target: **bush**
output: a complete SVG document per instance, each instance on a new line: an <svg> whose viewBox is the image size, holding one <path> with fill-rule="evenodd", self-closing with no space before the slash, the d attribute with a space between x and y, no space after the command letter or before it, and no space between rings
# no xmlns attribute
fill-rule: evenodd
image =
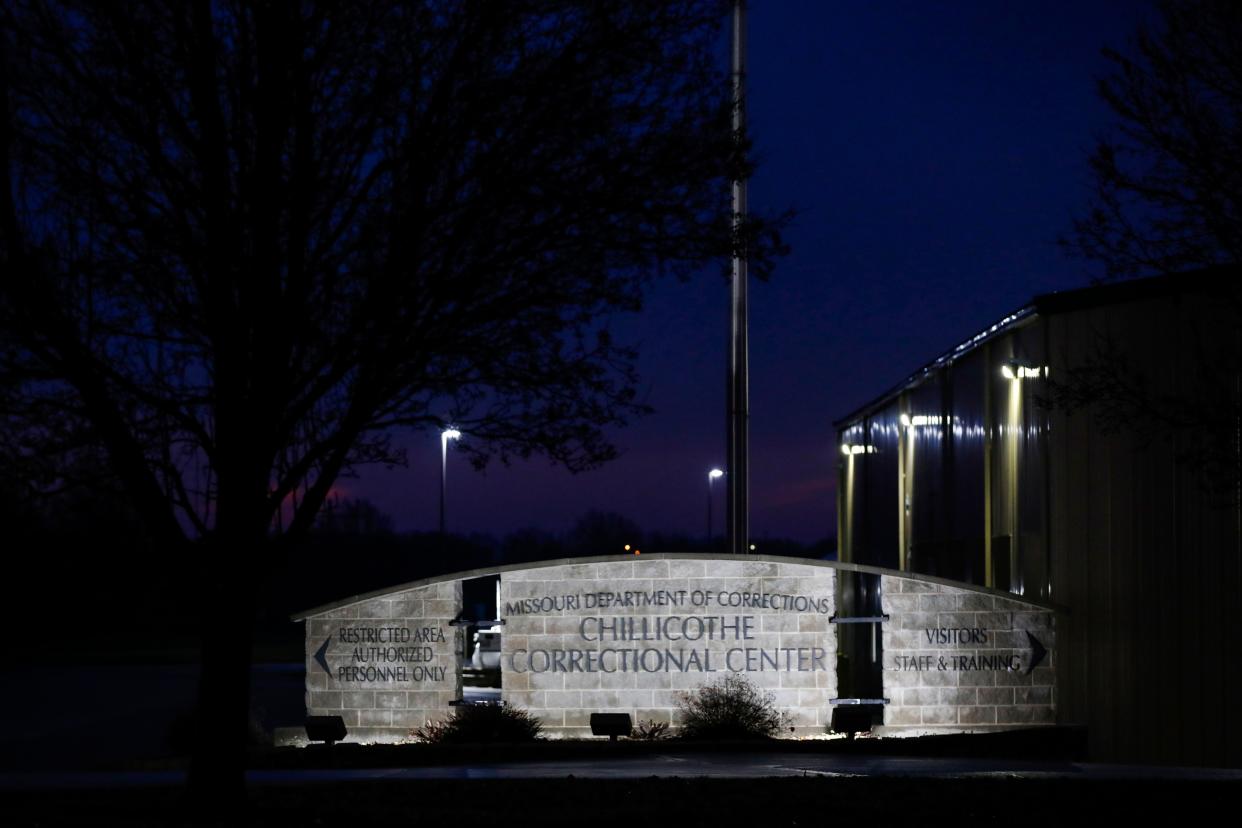
<svg viewBox="0 0 1242 828"><path fill-rule="evenodd" d="M541 723L524 709L495 703L461 705L457 707L453 715L442 722L427 724L412 731L411 736L415 741L432 744L451 744L493 742L528 742L537 739L542 728Z"/></svg>
<svg viewBox="0 0 1242 828"><path fill-rule="evenodd" d="M718 682L704 685L692 693L683 694L677 703L682 713L681 736L691 739L737 740L771 738L789 726L789 716L775 708L773 695L760 690L741 674L729 673Z"/></svg>
<svg viewBox="0 0 1242 828"><path fill-rule="evenodd" d="M663 740L669 737L669 723L661 721L647 720L640 720L635 725L632 733L631 738L635 740L650 741L658 741Z"/></svg>

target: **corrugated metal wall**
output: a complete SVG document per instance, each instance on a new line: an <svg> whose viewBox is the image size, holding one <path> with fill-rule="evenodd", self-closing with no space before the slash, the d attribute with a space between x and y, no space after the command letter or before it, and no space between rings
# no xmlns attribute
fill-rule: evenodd
<svg viewBox="0 0 1242 828"><path fill-rule="evenodd" d="M1068 368L1103 356L1113 378L1161 398L1196 399L1180 413L1189 420L1215 405L1235 419L1242 387L1242 312L1237 291L1226 283L1189 293L1125 294L1122 301L1063 302L1046 308L934 371L841 431L841 442L866 442L868 453L841 458L842 559L987 584L980 545L990 548L990 580L995 586L1069 607L1059 629L1058 716L1062 723L1088 723L1093 757L1103 760L1242 766L1242 491L1205 488L1194 458L1206 439L1201 429L1174 428L1140 413L1125 423L1095 405L1070 413L1048 405L1053 385L1069 377ZM1235 459L1242 436L1241 423L1222 436L1220 450ZM1009 377L1023 367L1027 377Z"/></svg>
<svg viewBox="0 0 1242 828"><path fill-rule="evenodd" d="M1242 626L1237 605L1242 598L1238 505L1206 490L1194 465L1184 459L1201 435L1137 421L1122 427L1095 407L1069 415L1058 410L1052 417L1050 504L1053 599L1072 608L1060 629L1059 714L1062 721L1088 722L1093 756L1103 759L1242 766L1242 668ZM1238 317L1211 296L1158 298L1047 315L1053 378L1066 376L1066 369L1113 347L1119 374L1157 394L1188 394L1211 355L1237 353ZM1237 361L1224 357L1215 369L1236 374Z"/></svg>

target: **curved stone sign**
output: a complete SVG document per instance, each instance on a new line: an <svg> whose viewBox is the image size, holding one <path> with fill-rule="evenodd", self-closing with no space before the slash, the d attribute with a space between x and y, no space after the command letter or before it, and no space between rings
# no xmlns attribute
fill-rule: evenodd
<svg viewBox="0 0 1242 828"><path fill-rule="evenodd" d="M306 622L306 699L308 715L340 715L355 741L403 741L419 726L445 718L464 700L462 674L471 666L464 656L462 584L472 578L498 577L500 700L530 711L550 736L589 737L589 715L599 712L629 713L633 720L677 723L679 699L726 674L743 674L789 716L792 737L828 733L834 705L859 701L882 703L884 729L897 733L998 728L1054 722L1054 614L1052 609L1005 594L932 578L850 565L763 556L648 555L576 559L461 573L338 602L295 617ZM852 699L852 687L838 687L839 625L845 623L875 624L870 655L883 687L883 699ZM843 573L871 579L880 595L883 617L852 618L838 611Z"/></svg>
<svg viewBox="0 0 1242 828"><path fill-rule="evenodd" d="M884 711L884 724L889 731L924 732L982 729L992 726L1024 726L1054 723L1054 614L1049 609L1003 594L906 575L881 575L881 603L888 620L883 627L883 683L888 701Z"/></svg>
<svg viewBox="0 0 1242 828"><path fill-rule="evenodd" d="M306 703L308 715L341 715L353 741L400 741L408 737L411 730L448 715L463 692L457 654L461 651L461 631L451 623L459 615L462 595L461 580L451 579L347 602L306 616Z"/></svg>
<svg viewBox="0 0 1242 828"><path fill-rule="evenodd" d="M527 708L552 733L574 736L588 735L591 712L625 712L637 721L673 722L679 697L726 672L742 673L773 695L777 706L788 713L795 733L824 733L836 691L836 646L833 626L835 570L801 563L727 559L659 559L654 556L622 561L577 563L501 573L500 609L505 622L502 650L504 700Z"/></svg>

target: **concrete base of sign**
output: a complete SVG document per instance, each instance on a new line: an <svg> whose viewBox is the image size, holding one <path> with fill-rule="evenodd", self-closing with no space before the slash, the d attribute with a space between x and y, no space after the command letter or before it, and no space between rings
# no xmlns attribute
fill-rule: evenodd
<svg viewBox="0 0 1242 828"><path fill-rule="evenodd" d="M1057 726L1052 724L1029 725L988 725L900 726L877 726L872 731L873 736L883 738L908 738L956 734L982 734L1006 732L1018 729L1027 730L1041 728L1053 729Z"/></svg>

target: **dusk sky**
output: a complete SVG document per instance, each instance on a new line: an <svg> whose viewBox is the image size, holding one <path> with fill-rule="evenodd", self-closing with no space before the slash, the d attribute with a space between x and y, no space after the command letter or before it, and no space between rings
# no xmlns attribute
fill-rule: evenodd
<svg viewBox="0 0 1242 828"><path fill-rule="evenodd" d="M1100 47L1126 48L1138 23L1152 18L1151 4L1134 0L1081 0L1077 2L799 2L753 2L749 18L749 117L761 164L751 184L751 208L774 211L793 206L800 213L786 236L792 248L768 284L753 283L751 293L751 533L760 553L765 536L810 541L835 533L836 458L832 422L1038 293L1083 286L1092 272L1086 263L1067 257L1055 243L1088 201L1087 157L1094 140L1112 121L1095 91L1095 79L1110 70ZM706 533L707 470L724 462L724 397L729 292L724 278L714 271L687 283L665 282L653 290L641 314L615 317L612 330L641 349L642 398L657 411L613 435L623 457L595 471L574 475L540 460L476 472L450 450L448 524L450 531L502 534L528 526L560 532L590 509L618 512L649 530ZM437 526L440 453L436 434L408 437L409 468L364 470L359 479L341 481L344 494L368 498L394 517L398 530L432 530ZM723 480L715 483L715 532L723 533Z"/></svg>

